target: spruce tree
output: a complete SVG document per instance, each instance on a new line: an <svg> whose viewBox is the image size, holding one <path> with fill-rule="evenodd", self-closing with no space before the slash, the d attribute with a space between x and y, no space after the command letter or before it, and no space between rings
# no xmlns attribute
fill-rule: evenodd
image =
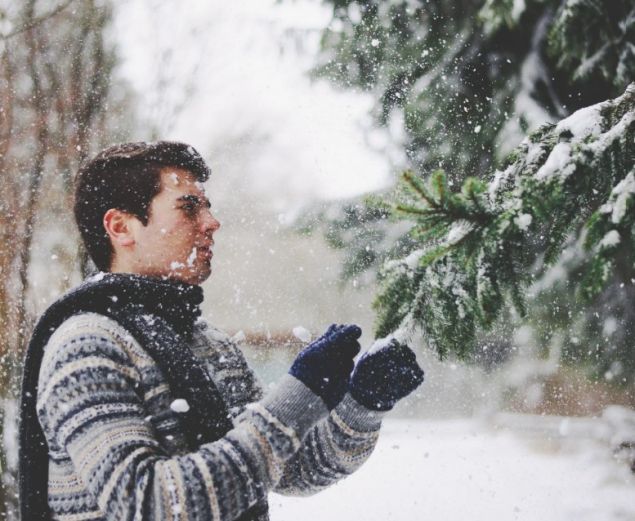
<svg viewBox="0 0 635 521"><path fill-rule="evenodd" d="M409 233L419 241L419 248L403 258L386 262L381 273L381 290L375 303L378 313L377 335L384 336L401 327L417 327L441 356L450 351L464 357L478 346L477 331L492 326L509 303L520 317L527 314L527 289L538 280L548 289L541 276L562 258L562 251L568 244L579 254L574 275L563 270L563 281L573 289L574 298L588 307L608 288L632 288L635 282L635 84L631 84L621 97L582 109L555 125L545 125L528 137L510 156L508 164L495 171L489 182L469 177L458 192L450 190L444 171L436 170L427 181L412 172L404 172L394 211L415 224ZM586 345L579 348L592 360L604 366L620 359L631 383L634 375L635 346L630 342L627 350L620 354L605 341L596 347ZM624 321L616 326L633 332L634 322Z"/></svg>
<svg viewBox="0 0 635 521"><path fill-rule="evenodd" d="M369 212L356 200L347 206L368 219L326 219L331 236L349 253L345 275L356 276L367 268L381 266L377 335L385 335L404 325L417 326L442 356L451 352L467 358L478 358L484 332L511 317L514 324L532 323L545 347L559 334L565 360L588 365L596 374L626 385L635 380L635 348L631 341L635 326L635 288L633 277L632 201L628 196L633 165L632 82L635 76L635 4L627 0L511 0L392 2L328 0L333 7L333 20L323 35L323 56L316 73L328 76L341 85L365 89L375 95L377 122L384 125L401 113L410 168L395 192L369 205L382 211ZM390 237L394 219L412 225L411 232L397 242L373 241L373 237ZM613 223L612 208L625 208L624 219Z"/></svg>
<svg viewBox="0 0 635 521"><path fill-rule="evenodd" d="M635 75L635 7L630 0L528 0L521 2L506 0L429 0L421 3L408 0L326 0L333 7L333 20L323 33L321 54L315 72L342 87L362 89L371 93L377 101L374 112L377 123L403 127L403 144L411 170L425 177L438 168L444 169L450 185L460 185L467 176L486 178L527 135L545 123L558 121L578 109L620 95ZM351 201L337 218L321 215L348 254L344 274L355 277L368 268L377 269L381 262L395 253L394 245L370 240L377 235L392 236L382 211L377 211L374 199L369 210L360 210L360 201ZM345 240L347 226L364 230L363 234L353 232L351 241ZM402 251L409 241L403 239L396 251ZM357 227L353 213L364 217Z"/></svg>
<svg viewBox="0 0 635 521"><path fill-rule="evenodd" d="M379 123L384 124L394 115L402 115L405 134L404 146L414 171L425 174L443 167L450 182L459 182L469 176L483 176L530 132L545 122L554 122L582 107L619 95L633 78L635 66L635 7L631 0L430 0L420 2L409 0L326 0L333 8L333 20L322 36L323 53L315 73L328 77L338 84L368 90L378 99L375 114Z"/></svg>

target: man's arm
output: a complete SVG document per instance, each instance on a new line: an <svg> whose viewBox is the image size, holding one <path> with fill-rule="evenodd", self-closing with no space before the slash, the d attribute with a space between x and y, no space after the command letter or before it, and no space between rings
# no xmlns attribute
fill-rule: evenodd
<svg viewBox="0 0 635 521"><path fill-rule="evenodd" d="M235 427L222 439L202 446L195 452L175 457L165 453L145 419L147 413L141 394L141 379L123 344L123 334L109 334L104 330L90 334L80 327L70 327L65 331L57 331L47 346L40 376L38 399L38 415L51 449L67 453L79 478L105 518L109 520L131 519L136 516L145 520L175 518L186 520L196 518L219 520L234 519L262 500L282 475L284 464L298 449L307 432L329 412L322 399L297 378L287 374L278 386L236 418Z"/></svg>
<svg viewBox="0 0 635 521"><path fill-rule="evenodd" d="M282 477L273 490L284 495L308 495L316 493L354 472L366 461L374 449L378 438L383 413L370 410L356 402L348 393L330 414L310 430L303 440L300 449L285 463ZM241 393L255 401L262 397L262 386L252 369L248 366L241 348L225 333L207 324L203 331L207 338L208 351L202 350L198 353L204 360L217 350L219 345L223 346L223 352L231 354L231 366L235 373L240 374L240 382L247 384Z"/></svg>
<svg viewBox="0 0 635 521"><path fill-rule="evenodd" d="M299 451L286 461L282 477L273 490L282 494L304 496L316 493L354 472L369 458L377 443L383 412L372 411L356 402L348 393L342 401L330 414L311 429L304 439Z"/></svg>

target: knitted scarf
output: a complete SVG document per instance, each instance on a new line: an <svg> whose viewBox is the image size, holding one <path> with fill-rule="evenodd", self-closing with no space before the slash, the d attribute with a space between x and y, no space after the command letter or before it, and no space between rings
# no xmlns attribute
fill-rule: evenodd
<svg viewBox="0 0 635 521"><path fill-rule="evenodd" d="M195 321L201 314L199 306L203 299L202 290L199 286L129 274L99 274L63 296L48 308L37 323L25 355L20 405L19 452L19 483L21 519L25 521L42 521L50 519L48 503L48 446L36 414L36 403L38 391L38 379L44 348L54 331L69 317L78 313L95 312L114 319L133 336L155 361L167 379L173 396L185 399L191 408L183 417L188 442L192 451L204 443L216 441L226 434L233 426L229 412L217 388L200 362L188 347L187 341L191 339Z"/></svg>

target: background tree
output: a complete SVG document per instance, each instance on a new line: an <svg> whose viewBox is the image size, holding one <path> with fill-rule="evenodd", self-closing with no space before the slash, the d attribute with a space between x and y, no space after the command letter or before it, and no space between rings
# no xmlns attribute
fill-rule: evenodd
<svg viewBox="0 0 635 521"><path fill-rule="evenodd" d="M635 30L633 4L627 0L574 1L560 0L513 2L509 0L391 1L326 0L333 8L333 18L322 37L323 51L315 72L343 87L367 90L377 99L374 113L377 123L403 129L403 145L408 161L407 167L422 176L428 176L434 169L444 168L450 186L457 186L468 177L486 178L527 135L545 123L557 121L580 108L621 94L633 76ZM385 219L386 212L362 212L367 214L360 226L368 232L352 234L354 240L341 242L348 254L345 274L356 276L370 267L377 268L385 258L392 256L392 244L381 243L379 248L373 239L377 234L393 235ZM335 233L344 236L349 226L357 227L348 217L362 201L353 201L334 219L332 210L319 215Z"/></svg>
<svg viewBox="0 0 635 521"><path fill-rule="evenodd" d="M81 161L101 147L124 136L128 119L124 110L130 99L129 88L113 79L116 62L115 50L107 35L112 19L111 3L104 0L71 1L28 0L24 2L1 2L0 10L0 163L2 246L0 250L0 329L4 423L6 429L13 428L15 410L14 401L22 354L36 314L49 297L48 293L42 294L36 286L43 270L47 270L56 290L61 290L86 269L83 255L78 256L79 237L67 231L74 228L68 219L74 173ZM2 488L5 510L2 514L6 519L14 517L14 489L11 480L17 457L15 446L9 443L3 456L4 477L8 480ZM10 430L4 439L12 437Z"/></svg>
<svg viewBox="0 0 635 521"><path fill-rule="evenodd" d="M449 181L459 181L468 176L483 176L526 135L543 123L557 120L582 107L619 95L632 76L635 53L632 44L634 38L633 5L629 0L579 1L558 0L515 2L508 0L431 0L426 2L361 0L327 0L333 7L333 20L323 35L323 55L316 71L343 86L360 88L372 92L378 101L375 111L378 122L385 123L393 116L401 114L405 133L404 145L412 167L417 173L427 173L436 168L445 168Z"/></svg>
<svg viewBox="0 0 635 521"><path fill-rule="evenodd" d="M555 283L564 284L564 290L585 306L585 313L614 312L623 305L619 300L606 298L605 291L628 298L635 283L635 213L635 200L635 83L621 97L580 110L556 125L543 126L520 145L505 168L497 170L489 183L471 177L465 181L460 192L450 191L444 171L437 170L427 182L411 172L405 173L395 210L415 223L410 233L418 239L420 247L405 258L386 263L382 276L382 288L376 303L379 312L378 335L385 335L402 326L419 326L429 342L442 356L451 351L462 356L479 346L475 336L479 326L492 327L508 301L519 316L527 315L527 288L534 284L532 293L547 294ZM608 371L616 360L623 364L619 377L623 383L633 383L635 375L633 360L635 346L629 340L623 344L623 354L612 341L593 346L581 345L576 360L587 360ZM612 329L623 328L627 337L635 325L627 316L613 316ZM550 282L542 276L557 262L571 264ZM564 311L582 311L580 306L566 307Z"/></svg>

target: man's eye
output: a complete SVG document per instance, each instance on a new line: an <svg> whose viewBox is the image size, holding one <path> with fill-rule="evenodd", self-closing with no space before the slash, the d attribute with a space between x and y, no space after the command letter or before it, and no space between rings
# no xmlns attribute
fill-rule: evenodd
<svg viewBox="0 0 635 521"><path fill-rule="evenodd" d="M190 203L181 206L181 209L187 212L188 213L193 213L196 211L197 207L196 205Z"/></svg>

